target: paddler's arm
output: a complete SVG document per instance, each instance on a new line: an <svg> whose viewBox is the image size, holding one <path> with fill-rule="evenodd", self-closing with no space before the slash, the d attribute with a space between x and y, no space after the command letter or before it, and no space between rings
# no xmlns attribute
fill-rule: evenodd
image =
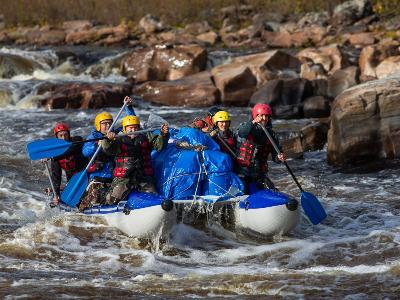
<svg viewBox="0 0 400 300"><path fill-rule="evenodd" d="M166 148L169 138L170 137L168 124L163 124L160 131L160 135L156 135L149 132L147 135L147 139L148 138L153 149L159 152Z"/></svg>
<svg viewBox="0 0 400 300"><path fill-rule="evenodd" d="M108 132L107 135L107 139L102 140L98 143L101 145L103 151L108 155L115 155L119 154L120 150L120 141L117 137L116 133L114 132Z"/></svg>
<svg viewBox="0 0 400 300"><path fill-rule="evenodd" d="M254 125L252 121L247 121L249 122L244 122L240 124L238 128L237 133L240 138L247 138L253 128Z"/></svg>
<svg viewBox="0 0 400 300"><path fill-rule="evenodd" d="M50 173L51 179L54 185L55 190L55 194L57 194L53 196L59 196L60 194L60 189L62 177L62 170L60 164L55 159L51 159L50 162Z"/></svg>

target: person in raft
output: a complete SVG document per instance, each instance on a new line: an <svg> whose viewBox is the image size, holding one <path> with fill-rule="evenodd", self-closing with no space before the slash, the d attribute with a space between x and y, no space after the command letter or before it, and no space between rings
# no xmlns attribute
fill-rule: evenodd
<svg viewBox="0 0 400 300"><path fill-rule="evenodd" d="M238 128L238 139L237 160L239 167L238 175L244 182L246 189L246 193L251 192L250 184L255 183L258 189L271 189L276 190L275 186L268 176L268 156L271 154L273 161L278 162L286 160L284 153L279 154L275 151L270 141L260 125L262 125L270 134L280 149L279 143L275 133L272 129L272 125L271 121L272 111L271 107L267 104L259 103L252 108L251 120L240 124Z"/></svg>
<svg viewBox="0 0 400 300"><path fill-rule="evenodd" d="M79 210L83 211L84 209L93 205L96 203L101 204L103 203L113 177L114 163L114 157L105 153L102 148L95 160L88 169L89 178L90 182L88 188L79 205L78 206ZM113 116L108 112L104 111L96 115L94 123L95 127L87 138L88 139L93 139L103 137L105 137L113 121ZM89 159L91 158L98 148L99 141L92 141L84 144L82 151L83 155ZM136 115L133 106L133 100L129 97L125 97L124 102L128 104L125 109L125 115ZM117 133L121 131L121 127L112 131Z"/></svg>
<svg viewBox="0 0 400 300"><path fill-rule="evenodd" d="M145 192L156 193L156 189L154 177L154 171L151 162L151 152L153 149L159 152L166 147L169 139L169 129L168 124L163 124L159 135L151 133L143 134L134 134L134 132L140 130L140 119L136 116L126 116L122 121L122 129L124 134L130 134L122 137L118 137L115 132L111 132L107 133L107 139L101 141L101 145L105 154L115 157L115 166L111 187L105 198L105 204L115 204L125 199L132 190L137 190Z"/></svg>
<svg viewBox="0 0 400 300"><path fill-rule="evenodd" d="M214 128L209 134L215 141L220 147L221 151L222 151L230 155L231 159L234 164L236 163L236 154L235 156L237 145L237 139L230 127L231 122L231 118L228 112L224 111L218 111L213 117Z"/></svg>
<svg viewBox="0 0 400 300"><path fill-rule="evenodd" d="M60 198L60 190L62 179L62 171L64 171L66 176L67 182L76 173L80 171L85 168L88 161L82 154L82 148L83 144L72 144L68 151L61 156L55 157L50 160L50 173L51 179L54 185L55 190L55 194L52 199L51 206L55 206L59 204ZM53 130L55 137L72 143L75 142L79 142L84 139L80 136L70 136L70 128L67 124L63 123L58 123L54 126Z"/></svg>

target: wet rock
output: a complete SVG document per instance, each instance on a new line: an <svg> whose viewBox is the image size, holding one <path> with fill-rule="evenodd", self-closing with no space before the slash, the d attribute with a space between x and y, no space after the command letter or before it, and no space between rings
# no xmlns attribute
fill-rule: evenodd
<svg viewBox="0 0 400 300"><path fill-rule="evenodd" d="M42 31L38 37L32 42L31 41L32 44L43 45L59 45L64 44L66 36L65 32L62 30L50 30L46 31Z"/></svg>
<svg viewBox="0 0 400 300"><path fill-rule="evenodd" d="M156 17L149 14L148 14L145 16L140 20L138 25L140 29L142 29L145 33L150 34L164 30L165 28L164 24L160 21L160 19Z"/></svg>
<svg viewBox="0 0 400 300"><path fill-rule="evenodd" d="M299 31L293 32L291 35L291 42L294 47L299 47L312 45L316 45L325 37L327 33L327 29L324 27L313 25L314 26L310 26L306 27Z"/></svg>
<svg viewBox="0 0 400 300"><path fill-rule="evenodd" d="M185 77L177 80L164 82L158 81L153 81L147 82L135 88L134 93L142 96L145 100L159 105L176 106L205 107L211 106L219 100L219 92L212 82L210 72L202 72L197 74Z"/></svg>
<svg viewBox="0 0 400 300"><path fill-rule="evenodd" d="M276 117L284 119L297 118L303 117L303 100L312 95L312 87L309 81L297 78L298 79L276 80L271 80L262 87L251 97L250 104L251 105L258 103L266 103L270 104Z"/></svg>
<svg viewBox="0 0 400 300"><path fill-rule="evenodd" d="M328 117L330 114L330 101L324 97L322 96L314 96L305 99L303 105L304 118L319 118Z"/></svg>
<svg viewBox="0 0 400 300"><path fill-rule="evenodd" d="M288 48L292 47L292 39L291 34L287 31L283 31L275 32L265 31L262 37L262 39L269 47L278 48Z"/></svg>
<svg viewBox="0 0 400 300"><path fill-rule="evenodd" d="M71 44L75 45L93 43L98 40L98 38L97 31L93 29L91 29L87 30L73 31L67 34L65 39L67 44Z"/></svg>
<svg viewBox="0 0 400 300"><path fill-rule="evenodd" d="M321 11L323 12L311 12L307 13L298 21L298 25L301 27L307 27L305 26L315 25L324 26L328 25L329 17L328 13L325 11Z"/></svg>
<svg viewBox="0 0 400 300"><path fill-rule="evenodd" d="M72 32L84 31L88 31L89 30L93 27L93 23L87 20L73 20L71 21L67 21L63 22L62 27L64 31L68 34Z"/></svg>
<svg viewBox="0 0 400 300"><path fill-rule="evenodd" d="M213 68L211 72L216 86L220 92L221 96L221 102L226 105L246 106L257 85L257 80L251 71L250 68L244 65L232 64L227 65L223 65Z"/></svg>
<svg viewBox="0 0 400 300"><path fill-rule="evenodd" d="M280 142L282 149L282 150L288 158L294 158L298 159L303 157L304 156L304 152L302 143L301 138L298 134L296 136L285 139L282 139Z"/></svg>
<svg viewBox="0 0 400 300"><path fill-rule="evenodd" d="M300 62L297 58L279 50L274 50L256 54L237 57L232 60L230 64L223 65L226 67L237 65L250 67L250 69L257 79L257 85L260 86L269 80L274 79L285 73L289 73L290 71L299 72L300 70ZM223 68L222 66L219 67Z"/></svg>
<svg viewBox="0 0 400 300"><path fill-rule="evenodd" d="M37 93L42 96L41 105L46 107L49 109L83 109L109 107L120 107L125 96L131 94L132 88L130 84L86 83L73 83L55 84L47 83L40 86Z"/></svg>
<svg viewBox="0 0 400 300"><path fill-rule="evenodd" d="M4 107L9 105L12 104L13 104L12 93L9 89L5 88L0 88L0 107Z"/></svg>
<svg viewBox="0 0 400 300"><path fill-rule="evenodd" d="M372 14L373 13L372 9L372 5L370 0L351 0L343 3L335 7L332 18L333 23L342 24L351 24L363 18Z"/></svg>
<svg viewBox="0 0 400 300"><path fill-rule="evenodd" d="M306 62L308 63L303 63L301 66L300 77L304 79L310 80L321 79L327 79L327 73L321 64L315 64L311 62Z"/></svg>
<svg viewBox="0 0 400 300"><path fill-rule="evenodd" d="M219 38L218 34L213 31L210 31L196 36L196 39L207 44L208 45L215 45Z"/></svg>
<svg viewBox="0 0 400 300"><path fill-rule="evenodd" d="M376 78L376 73L375 69L378 63L378 54L376 48L371 46L368 46L363 48L360 54L359 61L360 73L360 77L362 81L365 81L371 78L374 79Z"/></svg>
<svg viewBox="0 0 400 300"><path fill-rule="evenodd" d="M333 45L329 46L323 47L317 49L315 48L308 48L301 51L296 56L303 62L311 61L315 64L320 64L324 67L325 71L331 74L338 70L342 69L349 65L348 59L345 53L342 48L337 45Z"/></svg>
<svg viewBox="0 0 400 300"><path fill-rule="evenodd" d="M345 91L337 97L333 103L331 113L331 125L328 135L328 162L333 165L338 166L344 166L365 163L383 158L390 159L400 157L400 77L394 77L371 81L353 87Z"/></svg>
<svg viewBox="0 0 400 300"><path fill-rule="evenodd" d="M161 81L166 80L175 80L201 71L205 69L207 58L207 53L205 49L197 45L181 45L177 46L159 46L132 51L127 57L123 59L121 66L122 70L121 71L122 75L126 76L130 79L138 83L153 80Z"/></svg>
<svg viewBox="0 0 400 300"><path fill-rule="evenodd" d="M17 55L1 53L0 56L0 78L11 78L18 75L25 74L32 74L35 69L42 69L41 65L34 61Z"/></svg>
<svg viewBox="0 0 400 300"><path fill-rule="evenodd" d="M162 32L158 34L157 38L164 43L172 45L183 45L196 44L197 42L196 38L192 35L184 32L183 30L179 29L173 29L175 30L165 31L167 32ZM160 42L156 43L160 45Z"/></svg>
<svg viewBox="0 0 400 300"><path fill-rule="evenodd" d="M360 46L364 46L371 45L375 43L375 37L373 33L367 32L362 32L364 33L353 34L349 36L349 42L353 45Z"/></svg>
<svg viewBox="0 0 400 300"><path fill-rule="evenodd" d="M302 146L304 152L309 151L317 151L323 149L327 141L327 135L329 127L329 120L327 119L325 120L320 120L312 123L306 126L301 129L301 135L300 133Z"/></svg>
<svg viewBox="0 0 400 300"><path fill-rule="evenodd" d="M211 31L211 28L207 21L200 21L202 22L198 22L187 24L185 27L185 31L190 34L194 35L198 35Z"/></svg>
<svg viewBox="0 0 400 300"><path fill-rule="evenodd" d="M377 78L381 79L400 72L400 56L391 56L393 57L389 57L381 62L376 68L376 74Z"/></svg>
<svg viewBox="0 0 400 300"><path fill-rule="evenodd" d="M359 68L355 66L351 66L344 69L338 70L334 73L328 79L328 97L334 98L342 92L347 89L359 83Z"/></svg>

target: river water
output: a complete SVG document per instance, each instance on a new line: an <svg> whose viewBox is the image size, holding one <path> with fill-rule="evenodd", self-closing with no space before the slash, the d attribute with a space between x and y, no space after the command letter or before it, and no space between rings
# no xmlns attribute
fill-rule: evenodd
<svg viewBox="0 0 400 300"><path fill-rule="evenodd" d="M400 290L400 162L395 162L383 170L367 173L341 172L326 164L326 151L308 152L302 160L288 160L291 166L305 190L316 195L327 211L328 217L322 224L314 226L304 216L297 228L287 235L265 240L259 240L228 231L217 224L211 224L203 230L180 224L173 229L168 239L147 241L129 238L97 217L83 217L77 214L62 214L49 207L43 189L49 185L43 165L39 162L32 162L26 157L25 146L28 141L51 137L51 129L56 121L67 121L72 126L74 135L88 135L97 110L77 111L56 110L47 111L33 107L21 108L17 103L25 99L30 92L19 93L15 88L15 103L0 109L0 261L0 297L7 299L101 298L142 299L233 297L243 299L259 299L269 297L291 299L398 299ZM204 112L198 109L155 107L142 104L135 111L145 121L150 113L157 113L174 125L180 126ZM271 163L271 177L281 190L299 197L299 192L284 166ZM43 73L0 81L2 85L32 88L34 80L47 80L53 68ZM235 126L247 117L248 112L242 108L231 108ZM59 75L59 80L95 80L81 75ZM275 120L275 126L306 123L311 120L293 121ZM113 82L121 80L118 74L111 74ZM119 109L110 109L114 116Z"/></svg>

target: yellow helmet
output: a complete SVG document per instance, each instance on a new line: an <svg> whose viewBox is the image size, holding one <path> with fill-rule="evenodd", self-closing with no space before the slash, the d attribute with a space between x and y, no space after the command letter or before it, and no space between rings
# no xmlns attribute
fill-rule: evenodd
<svg viewBox="0 0 400 300"><path fill-rule="evenodd" d="M218 122L223 121L221 122L225 121L229 121L231 120L230 118L230 114L229 116L228 112L224 111L221 111L217 112L213 117L213 121L215 125Z"/></svg>
<svg viewBox="0 0 400 300"><path fill-rule="evenodd" d="M126 126L133 125L140 125L140 121L138 117L130 115L123 118L122 123L123 132L126 133L125 128Z"/></svg>
<svg viewBox="0 0 400 300"><path fill-rule="evenodd" d="M95 127L97 131L100 131L100 124L102 121L109 120L113 121L113 118L111 114L107 112L102 112L97 115L96 114L95 121Z"/></svg>

